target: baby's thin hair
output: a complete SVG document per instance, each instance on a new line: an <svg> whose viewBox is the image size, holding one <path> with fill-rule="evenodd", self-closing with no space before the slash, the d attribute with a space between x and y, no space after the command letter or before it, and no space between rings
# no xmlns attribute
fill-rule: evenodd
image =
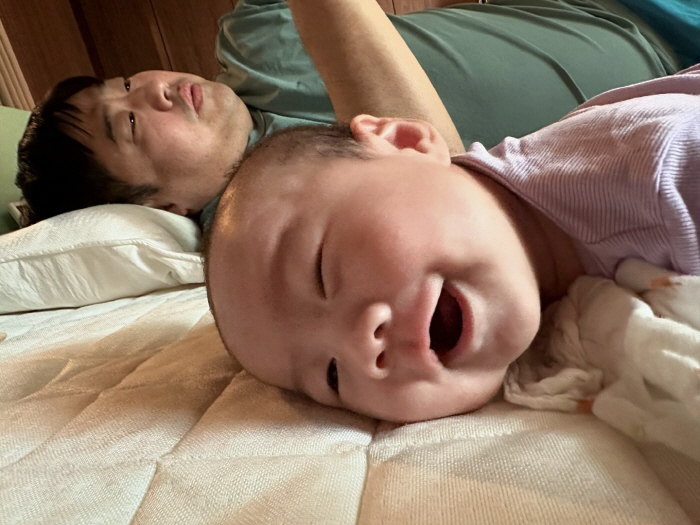
<svg viewBox="0 0 700 525"><path fill-rule="evenodd" d="M309 160L313 158L353 158L366 159L370 157L370 153L363 145L356 141L348 124L337 123L329 125L308 125L296 126L284 129L265 137L257 143L248 151L239 164L238 169L252 159L264 154L267 161L279 164L284 164L302 157Z"/></svg>

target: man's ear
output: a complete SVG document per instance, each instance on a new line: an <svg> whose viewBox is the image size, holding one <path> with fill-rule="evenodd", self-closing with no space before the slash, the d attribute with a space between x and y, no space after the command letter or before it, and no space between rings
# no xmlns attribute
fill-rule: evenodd
<svg viewBox="0 0 700 525"><path fill-rule="evenodd" d="M450 158L449 149L444 139L433 125L423 120L396 118L380 118L364 114L353 118L350 123L351 130L356 140L379 155L392 155L396 154L409 155L426 155L432 160L444 165L450 165Z"/></svg>
<svg viewBox="0 0 700 525"><path fill-rule="evenodd" d="M177 215L188 216L189 209L174 203L165 204L161 202L151 199L147 199L141 203L141 205L152 208L170 212Z"/></svg>

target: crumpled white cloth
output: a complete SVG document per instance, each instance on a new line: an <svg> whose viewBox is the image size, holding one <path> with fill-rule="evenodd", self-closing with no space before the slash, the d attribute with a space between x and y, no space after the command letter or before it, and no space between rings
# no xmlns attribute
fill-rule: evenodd
<svg viewBox="0 0 700 525"><path fill-rule="evenodd" d="M509 368L504 385L504 396L509 402L534 408L574 412L591 410L599 418L628 435L637 439L663 443L695 459L700 461L700 277L678 275L637 260L626 260L618 270L614 280L585 276L576 280L564 298L545 311L542 328L530 349Z"/></svg>

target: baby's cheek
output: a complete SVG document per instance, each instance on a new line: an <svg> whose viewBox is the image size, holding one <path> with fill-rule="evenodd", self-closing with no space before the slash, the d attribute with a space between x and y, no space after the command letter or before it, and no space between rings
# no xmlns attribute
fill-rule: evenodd
<svg viewBox="0 0 700 525"><path fill-rule="evenodd" d="M367 232L365 244L369 256L371 256L378 271L383 271L402 280L420 278L426 266L427 261L431 260L440 250L433 244L428 236L417 230L411 230L406 224L391 228L392 224L384 224Z"/></svg>

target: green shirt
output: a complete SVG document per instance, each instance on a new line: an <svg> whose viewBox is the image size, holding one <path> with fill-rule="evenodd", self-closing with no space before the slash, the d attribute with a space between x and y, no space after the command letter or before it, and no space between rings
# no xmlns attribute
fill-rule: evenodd
<svg viewBox="0 0 700 525"><path fill-rule="evenodd" d="M555 121L589 98L606 90L675 72L679 67L667 45L640 19L613 0L492 0L487 4L464 4L389 17L431 79L455 123L466 146L477 140L489 148L508 136L523 136ZM216 54L223 68L216 80L229 85L249 107L256 127L249 138L251 144L272 131L295 124L330 123L334 121L332 106L317 71L302 45L284 0L239 0L236 9L221 18Z"/></svg>

